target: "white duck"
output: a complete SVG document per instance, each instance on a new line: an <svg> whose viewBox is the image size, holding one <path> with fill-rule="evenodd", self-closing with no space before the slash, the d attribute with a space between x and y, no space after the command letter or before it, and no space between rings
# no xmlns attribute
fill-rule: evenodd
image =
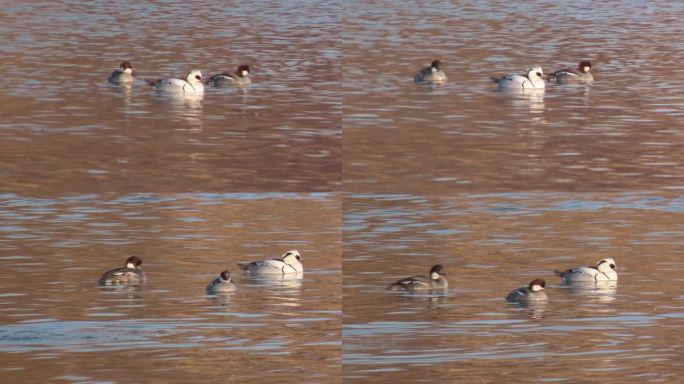
<svg viewBox="0 0 684 384"><path fill-rule="evenodd" d="M505 90L514 89L526 90L535 89L544 89L545 87L544 75L541 66L535 65L527 71L527 73L522 75L518 74L510 74L500 78L491 78L498 85L499 89Z"/></svg>
<svg viewBox="0 0 684 384"><path fill-rule="evenodd" d="M618 277L615 270L616 264L613 258L607 258L601 260L596 263L596 266L582 267L577 267L561 271L554 271L566 283L576 282L597 281L617 281Z"/></svg>
<svg viewBox="0 0 684 384"><path fill-rule="evenodd" d="M160 79L153 81L148 80L147 82L154 87L157 92L166 94L187 95L203 95L204 87L202 80L202 74L200 70L194 69L189 72L184 80L174 78L168 79Z"/></svg>
<svg viewBox="0 0 684 384"><path fill-rule="evenodd" d="M303 266L300 261L303 259L297 250L291 250L286 252L278 259L269 259L258 261L238 264L243 270L252 275L280 275L298 273L303 272Z"/></svg>

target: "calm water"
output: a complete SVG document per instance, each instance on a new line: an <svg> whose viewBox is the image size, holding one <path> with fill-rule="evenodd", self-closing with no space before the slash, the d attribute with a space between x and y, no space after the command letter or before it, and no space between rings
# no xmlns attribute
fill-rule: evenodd
<svg viewBox="0 0 684 384"><path fill-rule="evenodd" d="M456 382L479 383L529 382L614 383L679 382L684 371L681 361L684 354L684 264L683 257L684 233L684 198L653 194L555 194L541 193L472 195L444 198L410 195L358 194L345 197L344 229L343 338L345 382L374 383L403 382ZM594 263L604 257L614 257L620 274L619 284L596 287L562 287L552 270ZM384 288L398 278L427 273L431 265L439 263L445 267L450 284L447 295L408 295L389 291ZM538 277L547 279L548 305L520 307L507 304L504 299L508 292Z"/></svg>
<svg viewBox="0 0 684 384"><path fill-rule="evenodd" d="M264 2L213 2L173 1L162 4L69 1L41 3L22 1L5 3L0 18L5 92L0 93L0 177L1 191L100 193L115 190L138 192L331 191L341 184L341 43L339 38L341 6L339 2L288 1L280 3ZM142 81L128 88L107 85L106 78L123 59L130 60L139 78L182 77L192 68L201 69L205 77L247 63L253 67L253 84L247 88L206 89L202 100L169 100L160 97Z"/></svg>
<svg viewBox="0 0 684 384"><path fill-rule="evenodd" d="M36 199L13 195L0 195L0 354L2 382L156 383L160 381L178 383L220 381L242 382L286 382L327 383L341 374L341 316L340 199L332 194L269 194L191 194L77 195L56 199ZM298 249L304 258L305 272L301 279L267 281L249 278L238 272L235 262L277 257L289 249ZM96 281L105 270L121 266L127 255L140 255L149 282L138 289L109 289L97 287ZM225 268L232 270L239 290L233 294L218 297L205 295L206 284Z"/></svg>
<svg viewBox="0 0 684 384"><path fill-rule="evenodd" d="M555 2L462 2L450 5L439 2L404 3L358 2L345 8L343 40L344 114L344 188L357 192L399 191L413 193L440 193L544 190L582 191L652 189L684 189L684 159L682 121L684 114L684 69L684 42L678 33L684 13L684 4L661 1L604 3L578 0L570 4ZM497 92L489 77L509 73L519 73L539 62L547 73L569 66L575 67L580 59L592 60L596 81L592 87L549 87L545 92L513 96ZM413 74L436 58L441 59L450 81L442 88L413 84Z"/></svg>

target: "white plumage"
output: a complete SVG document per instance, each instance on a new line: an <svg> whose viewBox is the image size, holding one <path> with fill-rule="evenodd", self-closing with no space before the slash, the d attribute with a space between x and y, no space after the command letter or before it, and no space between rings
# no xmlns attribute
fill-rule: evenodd
<svg viewBox="0 0 684 384"><path fill-rule="evenodd" d="M600 260L595 266L584 267L584 266L568 269L564 271L554 271L564 282L587 281L617 281L618 277L615 270L616 266L614 259L610 258Z"/></svg>
<svg viewBox="0 0 684 384"><path fill-rule="evenodd" d="M241 268L252 275L283 274L290 274L303 272L303 266L300 261L303 259L297 250L290 250L283 254L280 259L269 259L246 263L237 263Z"/></svg>
<svg viewBox="0 0 684 384"><path fill-rule="evenodd" d="M203 94L204 88L202 81L202 74L200 70L194 69L188 73L185 80L173 78L167 79L161 79L154 81L148 81L148 83L154 87L157 92L165 94L178 95L199 95Z"/></svg>
<svg viewBox="0 0 684 384"><path fill-rule="evenodd" d="M500 89L518 89L522 90L541 89L545 89L545 83L541 66L535 65L524 74L510 74L500 78L492 78L499 88Z"/></svg>

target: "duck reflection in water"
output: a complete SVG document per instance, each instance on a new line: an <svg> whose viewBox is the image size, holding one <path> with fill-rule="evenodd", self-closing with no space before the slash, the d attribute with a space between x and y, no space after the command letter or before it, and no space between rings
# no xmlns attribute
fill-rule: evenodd
<svg viewBox="0 0 684 384"><path fill-rule="evenodd" d="M397 300L401 300L404 302L411 302L426 303L425 307L429 309L434 309L443 307L443 305L448 304L448 289L434 289L436 290L421 291L404 291L396 295Z"/></svg>
<svg viewBox="0 0 684 384"><path fill-rule="evenodd" d="M191 127L186 130L189 131L200 131L202 126L203 106L202 102L203 98L203 94L180 96L173 94L159 94L158 97L164 104L166 115L185 122Z"/></svg>
<svg viewBox="0 0 684 384"><path fill-rule="evenodd" d="M496 91L505 97L506 103L510 105L510 107L517 109L527 109L527 112L535 114L543 112L545 108L544 97L545 93L544 89L533 90L515 89L504 89Z"/></svg>
<svg viewBox="0 0 684 384"><path fill-rule="evenodd" d="M251 276L247 275L246 279L247 279L257 285L268 286L277 286L287 288L301 289L303 282L303 272L299 272L297 273L286 274L280 275L265 275Z"/></svg>
<svg viewBox="0 0 684 384"><path fill-rule="evenodd" d="M222 306L228 305L232 301L234 294L235 296L236 291L226 291L224 292L215 292L211 293L207 292L206 298Z"/></svg>
<svg viewBox="0 0 684 384"><path fill-rule="evenodd" d="M105 285L100 287L105 294L110 295L112 300L117 302L123 299L128 300L138 300L142 298L143 285L139 284L135 284L131 285L127 284L120 285Z"/></svg>
<svg viewBox="0 0 684 384"><path fill-rule="evenodd" d="M548 306L548 301L524 301L510 302L506 302L510 307L525 311L528 317L535 319L541 319L543 318Z"/></svg>
<svg viewBox="0 0 684 384"><path fill-rule="evenodd" d="M617 281L613 280L614 281L598 281L594 282L590 281L585 281L563 282L561 287L568 289L574 294L583 296L592 301L599 303L606 303L614 301L616 299L617 289Z"/></svg>

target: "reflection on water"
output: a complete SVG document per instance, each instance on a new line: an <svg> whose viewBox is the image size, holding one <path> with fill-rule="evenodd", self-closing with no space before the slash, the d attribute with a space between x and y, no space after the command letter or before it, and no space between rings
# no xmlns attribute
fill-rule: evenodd
<svg viewBox="0 0 684 384"><path fill-rule="evenodd" d="M204 98L204 94L179 94L169 93L167 94L156 94L155 96L159 99L161 108L160 112L168 118L172 118L177 121L182 121L188 125L183 131L202 133L202 102Z"/></svg>
<svg viewBox="0 0 684 384"><path fill-rule="evenodd" d="M437 289L426 290L408 291L393 291L395 295L402 296L400 297L418 298L437 299L446 298L448 295L448 288L441 288Z"/></svg>
<svg viewBox="0 0 684 384"><path fill-rule="evenodd" d="M430 83L423 82L419 83L415 83L416 87L420 87L420 89L424 89L432 92L433 95L440 95L441 93L436 92L438 91L446 86L446 82L441 82L433 83L435 82Z"/></svg>
<svg viewBox="0 0 684 384"><path fill-rule="evenodd" d="M618 281L598 281L596 282L576 282L566 283L560 288L566 288L574 295L578 295L587 300L587 302L611 302L616 300L617 288Z"/></svg>
<svg viewBox="0 0 684 384"><path fill-rule="evenodd" d="M684 114L684 78L679 71L684 43L678 36L675 20L684 17L683 4L663 1L572 5L543 1L507 7L483 2L432 2L391 4L359 2L345 8L344 48L344 184L349 192L397 191L418 194L435 193L545 190L600 191L658 189L682 189L683 161L681 119ZM528 67L532 63L540 63L547 72L576 65L582 59L592 60L595 80L592 85L547 85L543 94L503 95L489 78ZM450 81L437 89L416 85L411 79L417 68L438 57Z"/></svg>
<svg viewBox="0 0 684 384"><path fill-rule="evenodd" d="M527 316L532 319L541 319L543 318L548 306L548 301L523 301L519 302L508 302L507 304L509 307L517 309L526 313Z"/></svg>
<svg viewBox="0 0 684 384"><path fill-rule="evenodd" d="M131 104L133 100L133 83L127 83L117 84L107 83L106 86L112 90L112 91L121 96L123 101L127 105Z"/></svg>
<svg viewBox="0 0 684 384"><path fill-rule="evenodd" d="M603 369L611 372L611 382L642 383L646 381L675 382L684 372L678 366L681 346L671 341L681 339L684 311L678 277L684 270L680 249L684 232L681 219L684 203L682 196L647 193L602 194L540 193L512 193L504 194L474 194L443 197L401 194L345 194L343 227L344 263L343 300L344 381L365 383L453 381L454 377L463 382L518 382L511 377L524 377L526 382L557 381L582 382ZM449 273L449 291L439 298L429 294L394 294L384 289L397 278L440 262ZM619 266L619 282L564 285L553 272L560 265L579 265L613 256ZM548 301L513 305L505 301L506 293L535 278L545 278Z"/></svg>
<svg viewBox="0 0 684 384"><path fill-rule="evenodd" d="M183 383L194 380L208 381L228 373L238 382L326 382L325 377L339 377L341 360L340 341L341 320L340 199L332 194L245 193L239 194L191 194L75 195L62 198L34 198L15 195L0 195L0 354L6 382L51 382L67 373L99 382L139 382L138 374L164 382ZM284 249L296 248L306 253L306 273L285 278L255 279L237 272L237 261L278 257ZM142 286L97 286L97 278L133 253L142 258L147 280ZM223 269L235 268L232 278L238 289L230 294L206 295L206 285Z"/></svg>
<svg viewBox="0 0 684 384"><path fill-rule="evenodd" d="M233 297L235 293L235 291L230 291L228 292L221 292L207 293L207 297L218 305L224 307L229 305L233 299Z"/></svg>
<svg viewBox="0 0 684 384"><path fill-rule="evenodd" d="M271 285L280 286L286 288L294 288L299 289L302 287L304 272L300 272L296 273L281 275L261 275L261 276L245 274L250 281L256 284L261 285Z"/></svg>
<svg viewBox="0 0 684 384"><path fill-rule="evenodd" d="M134 282L136 283L131 283L111 284L107 285L103 284L98 284L98 288L104 291L123 292L134 293L139 294L141 291L144 283L140 283Z"/></svg>
<svg viewBox="0 0 684 384"><path fill-rule="evenodd" d="M498 91L509 101L509 106L519 110L523 108L527 107L529 113L541 113L544 109L544 96L545 90L543 89L534 90L514 89L506 89ZM535 120L535 118L531 118L531 120Z"/></svg>

